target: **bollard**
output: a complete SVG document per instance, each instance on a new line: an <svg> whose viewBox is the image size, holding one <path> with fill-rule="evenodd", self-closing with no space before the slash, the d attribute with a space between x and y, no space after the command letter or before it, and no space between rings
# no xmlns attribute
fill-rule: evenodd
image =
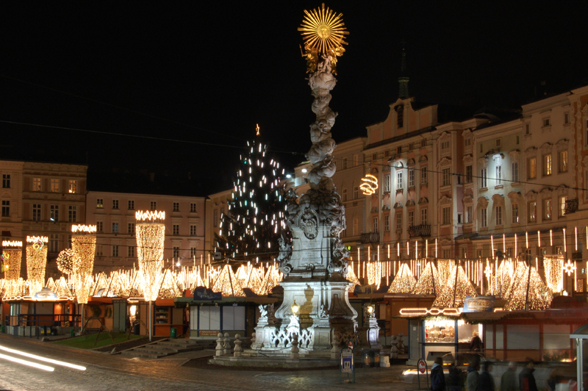
<svg viewBox="0 0 588 391"><path fill-rule="evenodd" d="M222 333L218 333L216 342L217 342L215 350L215 354L217 357L223 355L223 337Z"/></svg>
<svg viewBox="0 0 588 391"><path fill-rule="evenodd" d="M236 357L241 357L243 349L241 346L242 342L240 339L240 335L238 334L236 334L234 344L235 344L233 356Z"/></svg>
<svg viewBox="0 0 588 391"><path fill-rule="evenodd" d="M299 344L298 339L298 335L296 332L292 337L292 341L291 346L292 344L290 358L293 359L299 359L299 350L298 346Z"/></svg>
<svg viewBox="0 0 588 391"><path fill-rule="evenodd" d="M224 336L224 354L227 355L231 355L232 351L230 343L229 333L225 333Z"/></svg>

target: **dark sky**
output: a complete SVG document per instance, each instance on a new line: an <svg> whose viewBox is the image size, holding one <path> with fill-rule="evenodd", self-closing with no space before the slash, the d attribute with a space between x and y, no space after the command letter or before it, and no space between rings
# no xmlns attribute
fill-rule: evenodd
<svg viewBox="0 0 588 391"><path fill-rule="evenodd" d="M308 126L313 120L310 91L298 45L302 42L298 30L305 9L319 7L321 3L308 1L175 2L163 1L142 3L108 2L28 3L12 8L4 1L0 7L0 144L6 157L23 150L31 157L58 160L68 156L90 164L91 170L124 169L160 169L183 175L187 173L217 191L230 184L240 149L254 134L255 123L260 123L263 136L282 161L292 165L303 158L291 152L306 152L310 145ZM517 107L533 98L536 85L545 80L550 93L588 83L586 75L588 55L585 27L587 2L463 2L333 1L325 4L343 15L349 33L347 51L338 64L339 77L331 105L339 114L333 133L337 142L365 134L365 126L385 119L389 105L397 98L401 40L406 40L411 94L423 102ZM61 129L10 124L6 121L142 136L136 138ZM197 143L221 144L226 147L201 145Z"/></svg>

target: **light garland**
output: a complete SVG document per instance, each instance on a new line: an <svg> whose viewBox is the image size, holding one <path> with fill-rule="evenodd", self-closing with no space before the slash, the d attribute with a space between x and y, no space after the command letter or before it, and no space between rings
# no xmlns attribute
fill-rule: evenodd
<svg viewBox="0 0 588 391"><path fill-rule="evenodd" d="M543 261L543 265L546 283L549 289L554 293L560 293L563 289L563 276L564 260L562 256L544 256Z"/></svg>
<svg viewBox="0 0 588 391"><path fill-rule="evenodd" d="M512 288L509 289L509 295L506 297L507 303L504 308L510 311L530 309L528 310L541 310L545 309L550 305L552 298L550 290L542 281L536 268L525 265L521 261L517 267L517 278L513 279Z"/></svg>
<svg viewBox="0 0 588 391"><path fill-rule="evenodd" d="M95 225L85 225L79 224L81 225L72 225L71 230L72 233L96 233L97 231L97 226Z"/></svg>
<svg viewBox="0 0 588 391"><path fill-rule="evenodd" d="M22 257L22 249L16 246L12 248L5 247L3 251L4 267L4 278L7 280L16 280L20 278Z"/></svg>
<svg viewBox="0 0 588 391"><path fill-rule="evenodd" d="M436 295L440 292L442 287L437 270L433 262L427 262L424 271L421 275L416 284L413 293L419 295Z"/></svg>
<svg viewBox="0 0 588 391"><path fill-rule="evenodd" d="M77 269L73 269L74 275L75 273L84 274L91 274L93 271L95 255L96 245L96 236L88 234L86 235L73 235L71 241L72 239L72 250L76 253L80 260Z"/></svg>
<svg viewBox="0 0 588 391"><path fill-rule="evenodd" d="M218 277L214 283L212 287L212 292L221 292L224 296L239 297L245 297L245 295L238 280L232 270L231 266L227 264L222 269Z"/></svg>
<svg viewBox="0 0 588 391"><path fill-rule="evenodd" d="M154 210L156 211L138 211L135 213L135 217L136 221L149 222L154 222L161 221L165 220L165 211L160 211Z"/></svg>
<svg viewBox="0 0 588 391"><path fill-rule="evenodd" d="M29 281L29 290L32 296L43 287L45 280L45 272L47 261L48 248L44 244L48 239L47 237L37 236L27 236L26 240L28 244L26 248L27 277Z"/></svg>
<svg viewBox="0 0 588 391"><path fill-rule="evenodd" d="M458 266L454 266L452 272L442 290L441 293L434 302L432 306L437 308L458 307L462 306L465 300L466 296L476 297L477 293L469 279L468 279L462 265Z"/></svg>
<svg viewBox="0 0 588 391"><path fill-rule="evenodd" d="M375 193L378 188L378 181L376 177L374 175L370 174L366 174L366 176L362 178L361 179L361 183L362 182L359 187L362 191L364 195L371 195Z"/></svg>
<svg viewBox="0 0 588 391"><path fill-rule="evenodd" d="M400 267L398 272L395 277L387 292L390 293L411 293L414 289L416 282L412 272L409 267L406 263L402 263Z"/></svg>
<svg viewBox="0 0 588 391"><path fill-rule="evenodd" d="M23 244L23 242L21 241L16 241L4 240L6 241L2 241L2 247L5 248L22 248Z"/></svg>
<svg viewBox="0 0 588 391"><path fill-rule="evenodd" d="M373 261L371 262L367 262L367 277L368 285L376 285L376 291L380 288L382 276L381 262L377 261Z"/></svg>

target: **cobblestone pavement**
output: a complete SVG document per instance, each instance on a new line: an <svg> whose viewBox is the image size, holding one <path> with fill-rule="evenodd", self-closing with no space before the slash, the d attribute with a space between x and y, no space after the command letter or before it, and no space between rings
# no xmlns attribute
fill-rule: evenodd
<svg viewBox="0 0 588 391"><path fill-rule="evenodd" d="M120 355L114 355L60 346L32 339L0 335L0 346L21 350L34 354L86 366L86 372L67 368L55 367L55 372L46 372L0 359L0 390L100 390L208 390L212 391L223 390L306 390L310 389L329 390L349 389L360 390L378 390L411 391L417 389L417 385L406 383L397 379L406 366L394 366L390 368L366 368L358 369L356 375L356 384L341 384L338 369L278 372L254 370L249 371L226 369L191 368L181 366L191 359L211 355L213 351L192 351L160 359L131 358Z"/></svg>

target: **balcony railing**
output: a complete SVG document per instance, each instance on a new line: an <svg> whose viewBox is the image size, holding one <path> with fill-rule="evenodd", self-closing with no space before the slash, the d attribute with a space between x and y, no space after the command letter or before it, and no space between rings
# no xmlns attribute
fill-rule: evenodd
<svg viewBox="0 0 588 391"><path fill-rule="evenodd" d="M380 241L380 237L379 233L362 233L361 236L361 242L365 244L366 243L379 243Z"/></svg>
<svg viewBox="0 0 588 391"><path fill-rule="evenodd" d="M578 199L573 199L571 200L566 200L565 209L565 213L566 215L569 214L576 212L578 209Z"/></svg>
<svg viewBox="0 0 588 391"><path fill-rule="evenodd" d="M409 236L412 237L427 237L431 236L431 225L422 224L420 225L412 226L408 228Z"/></svg>

